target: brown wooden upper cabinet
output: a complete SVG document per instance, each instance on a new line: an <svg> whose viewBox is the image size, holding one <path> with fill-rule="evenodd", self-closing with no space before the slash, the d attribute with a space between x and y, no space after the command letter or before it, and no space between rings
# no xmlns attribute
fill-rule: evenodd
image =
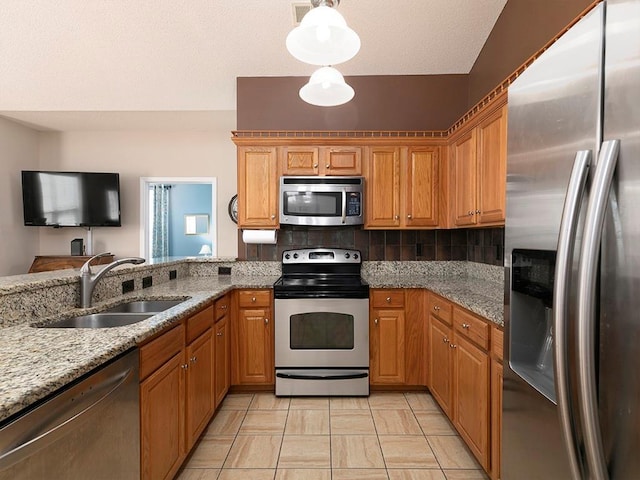
<svg viewBox="0 0 640 480"><path fill-rule="evenodd" d="M283 175L303 175L310 176L314 175L357 176L362 175L362 147L340 146L284 146L281 152Z"/></svg>
<svg viewBox="0 0 640 480"><path fill-rule="evenodd" d="M366 197L365 228L412 228L437 227L439 223L439 146L388 147L375 146L366 148L365 170L366 184Z"/></svg>
<svg viewBox="0 0 640 480"><path fill-rule="evenodd" d="M239 146L237 151L238 155L238 227L243 228L275 228L279 225L278 214L278 186L277 147L261 147Z"/></svg>
<svg viewBox="0 0 640 480"><path fill-rule="evenodd" d="M451 171L451 217L454 226L503 225L505 217L506 177L507 106L503 102L492 108L478 120L454 135L450 143Z"/></svg>

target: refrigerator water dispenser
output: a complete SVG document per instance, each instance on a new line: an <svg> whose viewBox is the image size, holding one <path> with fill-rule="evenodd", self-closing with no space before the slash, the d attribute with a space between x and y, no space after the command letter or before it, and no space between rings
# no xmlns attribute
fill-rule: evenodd
<svg viewBox="0 0 640 480"><path fill-rule="evenodd" d="M512 255L511 301L509 349L510 347L510 368L533 387L555 404L556 398L554 382L553 343L553 285L556 251L514 249Z"/></svg>

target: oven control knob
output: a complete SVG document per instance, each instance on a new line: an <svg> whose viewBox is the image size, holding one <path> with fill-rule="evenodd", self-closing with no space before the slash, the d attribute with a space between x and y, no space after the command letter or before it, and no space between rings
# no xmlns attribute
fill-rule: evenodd
<svg viewBox="0 0 640 480"><path fill-rule="evenodd" d="M349 253L345 253L345 258L348 259L350 258L350 254Z"/></svg>
<svg viewBox="0 0 640 480"><path fill-rule="evenodd" d="M358 258L358 254L356 253L354 253L353 258L357 260Z"/></svg>
<svg viewBox="0 0 640 480"><path fill-rule="evenodd" d="M290 259L290 254L286 253L288 254L285 254L285 259Z"/></svg>
<svg viewBox="0 0 640 480"><path fill-rule="evenodd" d="M294 253L293 256L294 259L296 259L300 256L296 253Z"/></svg>

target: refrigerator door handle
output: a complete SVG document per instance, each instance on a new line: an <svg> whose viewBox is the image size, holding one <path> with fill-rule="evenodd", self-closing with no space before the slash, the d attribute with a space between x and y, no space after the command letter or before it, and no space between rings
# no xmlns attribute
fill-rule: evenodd
<svg viewBox="0 0 640 480"><path fill-rule="evenodd" d="M576 153L564 203L559 233L556 258L553 301L554 356L556 387L556 395L559 417L573 480L580 480L581 474L578 457L578 449L575 439L569 397L569 366L567 360L567 316L569 299L571 268L574 252L574 247L581 206L591 161L591 150L581 150Z"/></svg>
<svg viewBox="0 0 640 480"><path fill-rule="evenodd" d="M578 320L577 331L578 343L577 347L578 361L578 387L580 398L580 407L584 432L585 452L590 478L594 480L605 480L609 479L602 443L599 420L595 363L596 295L596 291L600 246L608 198L618 157L620 140L603 141L596 167L586 215L583 241L578 272Z"/></svg>

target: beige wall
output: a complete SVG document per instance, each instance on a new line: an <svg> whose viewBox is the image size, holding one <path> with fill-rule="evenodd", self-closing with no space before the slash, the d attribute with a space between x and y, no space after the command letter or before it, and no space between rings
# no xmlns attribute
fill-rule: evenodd
<svg viewBox="0 0 640 480"><path fill-rule="evenodd" d="M230 132L235 126L230 124L228 129L217 131L103 131L50 132L40 133L40 168L45 169L79 171L111 171L120 173L122 228L93 228L93 252L109 251L118 257L140 255L140 177L217 177L218 256L237 256L237 227L227 216L227 203L237 189L236 149L230 138ZM75 238L86 238L86 232L79 228L66 228L58 229L40 228L38 251L41 255L67 253L70 249L70 241Z"/></svg>
<svg viewBox="0 0 640 480"><path fill-rule="evenodd" d="M25 273L28 269L38 248L38 229L34 227L24 227L23 222L21 188L21 169L38 169L38 134L33 130L11 121L0 118L0 276Z"/></svg>

